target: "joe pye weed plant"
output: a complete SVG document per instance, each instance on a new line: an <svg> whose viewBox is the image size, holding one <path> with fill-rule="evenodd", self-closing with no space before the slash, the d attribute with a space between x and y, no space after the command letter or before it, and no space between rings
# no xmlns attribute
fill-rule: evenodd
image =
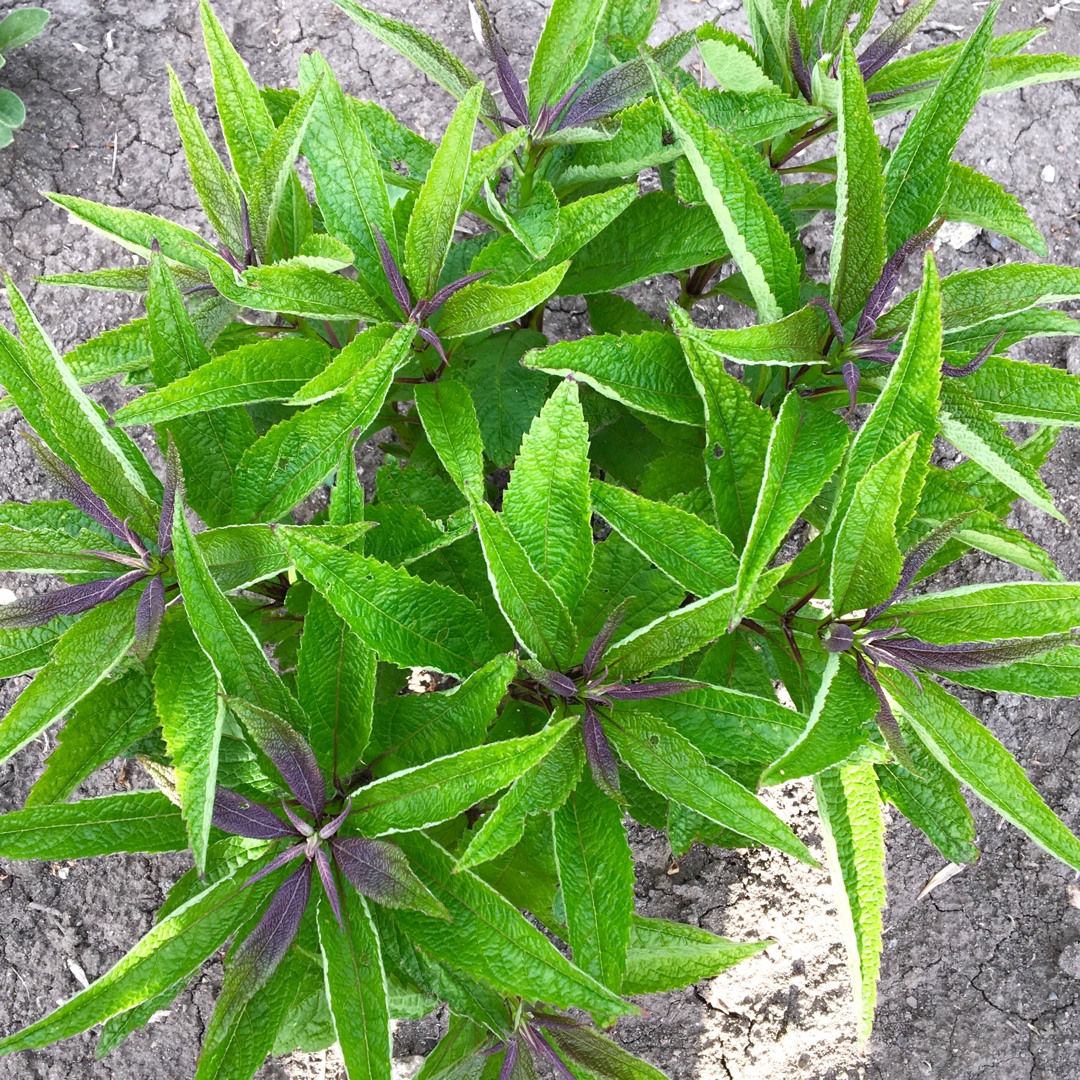
<svg viewBox="0 0 1080 1080"><path fill-rule="evenodd" d="M659 1076L597 1030L641 1009L629 999L706 979L767 946L635 914L627 818L664 830L676 856L696 841L733 848L766 845L811 864L811 852L759 796L761 788L812 777L864 1038L871 1033L885 897L883 801L901 811L952 862L979 858L967 797L980 798L1046 850L1080 871L1080 842L1043 801L1013 757L946 687L950 684L1060 698L1080 693L1080 585L1066 582L1046 551L1006 521L1018 498L1063 521L1039 473L1063 427L1080 425L1080 386L1067 372L1007 355L1025 339L1078 333L1076 320L1049 305L1080 298L1080 269L1027 261L940 277L929 243L944 221L972 222L1046 256L1044 240L1014 196L953 156L980 97L1080 74L1080 59L1024 52L1042 29L995 35L996 3L967 42L900 55L935 0L919 0L876 37L867 0L747 0L751 42L711 23L650 47L658 0L554 0L525 78L498 38L499 11L473 0L472 21L495 66L492 86L425 33L347 0L335 2L362 27L407 57L458 102L437 145L345 91L351 76L306 53L295 90L258 89L208 4L200 10L228 160L221 160L174 72L168 91L206 229L57 193L54 204L139 258L112 269L43 278L50 285L144 293L147 314L60 355L10 278L6 287L18 336L0 328L0 381L60 499L0 506L0 568L64 579L0 609L0 676L36 673L0 725L4 759L63 719L57 743L23 808L0 818L0 856L20 860L190 850L194 867L174 885L152 928L113 969L46 1016L0 1041L0 1053L36 1048L100 1025L102 1055L167 1005L228 942L224 979L196 1076L250 1077L268 1055L339 1044L351 1078L390 1078L390 1021L449 1005L449 1028L420 1077L528 1080L540 1066L577 1079ZM1020 566L1029 580L940 590L932 577L973 548ZM158 789L69 801L81 781L119 755L140 756ZM542 326L552 297L585 295L592 334L549 343ZM661 322L618 292L661 274L679 279L679 297ZM834 222L827 281L809 277L800 233L823 213ZM391 427L373 498L365 499L353 457L357 441ZM705 329L695 305L714 295L753 314L751 326ZM115 376L144 391L109 417L84 388ZM889 115L909 118L897 145L882 147L873 122ZM152 424L164 464L146 459L127 430ZM680 65L696 49L718 86L705 89ZM963 463L942 468L935 444L961 452ZM413 668L437 689L413 693Z"/></svg>

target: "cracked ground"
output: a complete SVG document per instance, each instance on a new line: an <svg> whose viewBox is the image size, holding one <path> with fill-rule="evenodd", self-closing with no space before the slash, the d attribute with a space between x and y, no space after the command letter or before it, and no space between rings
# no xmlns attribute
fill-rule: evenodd
<svg viewBox="0 0 1080 1080"><path fill-rule="evenodd" d="M641 999L648 1015L619 1023L615 1036L677 1080L911 1080L1080 1080L1080 906L1075 876L993 814L975 807L983 860L919 901L920 890L943 865L937 853L901 819L889 828L889 895L877 1024L865 1053L857 1044L840 934L827 875L772 853L695 848L674 868L662 837L635 827L638 909L644 914L684 919L735 938L775 938L777 944L732 971L679 993ZM139 309L134 299L34 286L33 275L122 264L126 256L67 221L40 193L52 190L157 213L199 229L201 224L168 107L166 65L171 63L206 119L209 115L209 78L194 0L52 0L53 20L43 37L12 54L0 80L25 98L30 120L0 157L0 265L13 274L62 350L130 317ZM0 1031L7 1033L43 1014L111 966L150 925L153 913L186 863L182 857L119 856L67 865L0 865ZM301 51L317 48L327 56L348 92L379 101L424 135L438 137L450 113L448 97L323 0L217 0L218 12L257 80L275 86L291 83ZM1052 261L1079 265L1080 86L1057 83L982 102L957 154L1019 195L1045 233ZM102 1062L94 1062L92 1035L0 1061L0 1080L84 1077L88 1080L177 1080L190 1076L220 980L220 965L210 964L169 1011ZM963 699L1014 752L1046 799L1074 830L1080 830L1080 705L966 691ZM456 49L481 72L488 68L469 34L465 0L372 0L385 13L413 20ZM1080 11L1032 0L1005 0L999 32L1045 22L1050 32L1033 47L1040 51L1080 53ZM47 485L16 432L17 417L0 413L0 498L27 500L47 494ZM510 52L524 66L540 26L547 0L490 0ZM746 25L737 0L663 0L659 36L714 18L741 32ZM1068 432L1043 474L1067 518L1080 516L1080 439ZM1015 521L1049 549L1068 578L1080 580L1080 543L1073 529L1026 508ZM20 806L56 736L52 732L0 767L0 811ZM981 233L958 248L939 247L943 272L1031 257L1010 243ZM914 47L947 43L969 33L986 4L942 0ZM790 784L769 797L812 848L821 846L808 788ZM395 1049L403 1076L411 1073L439 1035L438 1018L398 1027ZM332 1054L284 1058L263 1068L262 1078L338 1077L341 1068ZM943 576L942 586L1009 578L1010 566L972 556ZM1035 343L1024 358L1080 371L1080 350L1052 338ZM120 761L83 786L79 795L101 794L148 782ZM583 305L567 301L553 322L564 333L583 333ZM811 268L825 267L829 234L819 226L808 235ZM659 280L634 299L659 312L672 288ZM111 408L128 392L106 385L98 396ZM3 712L25 681L0 686Z"/></svg>

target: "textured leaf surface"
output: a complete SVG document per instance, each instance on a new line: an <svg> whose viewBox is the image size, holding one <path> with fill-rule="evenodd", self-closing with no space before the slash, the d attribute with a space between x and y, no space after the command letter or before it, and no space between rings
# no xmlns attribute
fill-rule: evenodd
<svg viewBox="0 0 1080 1080"><path fill-rule="evenodd" d="M534 121L540 109L546 103L555 104L573 84L589 60L599 23L606 7L604 0L553 0L534 54L528 80L528 107Z"/></svg>
<svg viewBox="0 0 1080 1080"><path fill-rule="evenodd" d="M483 499L484 484L483 444L471 393L466 385L457 381L441 380L433 383L417 385L415 392L416 405L428 439L456 485L468 499Z"/></svg>
<svg viewBox="0 0 1080 1080"><path fill-rule="evenodd" d="M571 263L563 261L520 283L507 285L492 284L485 280L474 282L453 295L446 303L438 324L438 333L445 338L460 338L512 322L545 302L558 288Z"/></svg>
<svg viewBox="0 0 1080 1080"><path fill-rule="evenodd" d="M764 364L790 366L827 363L820 347L819 312L808 304L791 315L776 321L743 328L710 330L696 327L687 314L676 308L672 308L672 319L681 340L691 339L696 347L697 355L719 368L725 359L744 364Z"/></svg>

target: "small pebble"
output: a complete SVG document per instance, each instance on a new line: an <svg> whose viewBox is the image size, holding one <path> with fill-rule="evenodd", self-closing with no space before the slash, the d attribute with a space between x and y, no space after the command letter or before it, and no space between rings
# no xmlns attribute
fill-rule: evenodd
<svg viewBox="0 0 1080 1080"><path fill-rule="evenodd" d="M1080 910L1080 880L1072 880L1066 884L1065 889L1067 900L1070 906ZM1077 356L1077 364L1070 363L1069 367L1070 373L1076 373L1080 373L1080 356ZM1074 372L1072 367L1078 369ZM1072 361L1071 355L1069 360Z"/></svg>
<svg viewBox="0 0 1080 1080"><path fill-rule="evenodd" d="M917 998L910 996L906 999L906 1003L909 1008L913 1009L917 1008L918 1004Z"/></svg>
<svg viewBox="0 0 1080 1080"><path fill-rule="evenodd" d="M1041 178L1044 183L1049 184L1053 184L1056 179L1056 170L1054 166L1048 164L1041 170Z"/></svg>
<svg viewBox="0 0 1080 1080"><path fill-rule="evenodd" d="M1059 956L1058 965L1062 972L1073 979L1080 979L1080 943L1073 943L1065 948Z"/></svg>
<svg viewBox="0 0 1080 1080"><path fill-rule="evenodd" d="M1003 246L1001 239L996 236L991 236L989 239L989 243L992 249L996 251L1001 251Z"/></svg>

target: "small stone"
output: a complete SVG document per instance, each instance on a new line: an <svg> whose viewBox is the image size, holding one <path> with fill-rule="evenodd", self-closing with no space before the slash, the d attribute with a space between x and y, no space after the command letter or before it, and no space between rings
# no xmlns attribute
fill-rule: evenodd
<svg viewBox="0 0 1080 1080"><path fill-rule="evenodd" d="M989 239L989 244L994 251L1001 251L1003 247L1001 239L996 236L991 236Z"/></svg>
<svg viewBox="0 0 1080 1080"><path fill-rule="evenodd" d="M913 996L906 997L906 1003L909 1008L913 1009L917 1008L918 1004L917 998Z"/></svg>
<svg viewBox="0 0 1080 1080"><path fill-rule="evenodd" d="M1057 173L1055 167L1049 164L1042 169L1040 176L1043 183L1049 184L1053 184L1056 180Z"/></svg>
<svg viewBox="0 0 1080 1080"><path fill-rule="evenodd" d="M1080 943L1073 943L1065 948L1059 956L1058 965L1061 971L1071 978L1080 980Z"/></svg>
<svg viewBox="0 0 1080 1080"><path fill-rule="evenodd" d="M1065 888L1067 900L1070 906L1074 908L1080 909L1080 880L1071 880L1066 884ZM1068 370L1074 374L1080 374L1080 349L1078 349L1075 358L1070 354L1068 358Z"/></svg>

